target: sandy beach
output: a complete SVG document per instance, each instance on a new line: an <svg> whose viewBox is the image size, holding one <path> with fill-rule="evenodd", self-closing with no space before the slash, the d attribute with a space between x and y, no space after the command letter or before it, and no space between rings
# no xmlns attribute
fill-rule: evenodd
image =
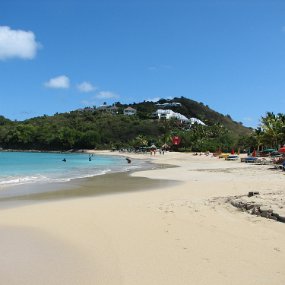
<svg viewBox="0 0 285 285"><path fill-rule="evenodd" d="M252 165L234 161L227 161L210 156L193 156L191 153L169 153L154 156L138 154L126 154L132 159L147 159L155 164L176 165L170 168L164 167L131 173L131 183L127 183L123 175L119 175L114 179L105 179L101 187L118 188L128 188L127 191L109 191L108 195L81 196L74 195L68 199L44 199L31 203L25 203L11 207L0 207L0 284L11 285L17 284L26 285L52 284L109 285L172 285L205 284L281 285L285 284L285 224L241 211L227 202L229 197L245 195L250 191L257 191L265 197L270 197L270 203L278 202L281 212L285 201L284 172L273 170L267 165ZM92 179L88 182L80 182L78 187L92 188ZM105 154L123 155L119 153L101 152ZM157 183L149 183L150 179L156 179Z"/></svg>

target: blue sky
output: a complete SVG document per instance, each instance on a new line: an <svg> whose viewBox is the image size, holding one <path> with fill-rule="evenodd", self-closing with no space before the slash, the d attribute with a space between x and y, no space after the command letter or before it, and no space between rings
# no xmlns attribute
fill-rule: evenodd
<svg viewBox="0 0 285 285"><path fill-rule="evenodd" d="M162 98L185 97L198 101L223 114L229 114L235 120L247 126L257 127L259 120L267 111L278 113L285 113L285 1L273 0L114 0L24 0L0 0L0 114L12 120L20 120L45 114L52 115L57 112L64 112L93 105L98 106L105 102L109 104L116 102L129 103Z"/></svg>

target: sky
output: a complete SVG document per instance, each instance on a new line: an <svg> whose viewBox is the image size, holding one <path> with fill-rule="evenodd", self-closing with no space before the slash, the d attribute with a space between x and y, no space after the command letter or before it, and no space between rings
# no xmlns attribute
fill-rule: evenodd
<svg viewBox="0 0 285 285"><path fill-rule="evenodd" d="M229 115L235 120L249 127L257 127L266 112L285 113L285 1L281 0L102 0L0 0L0 115L13 120L23 120L33 117L71 111L90 106L97 106L119 102L127 104L135 102L155 101L161 98L169 99L182 96L200 102L225 115Z"/></svg>

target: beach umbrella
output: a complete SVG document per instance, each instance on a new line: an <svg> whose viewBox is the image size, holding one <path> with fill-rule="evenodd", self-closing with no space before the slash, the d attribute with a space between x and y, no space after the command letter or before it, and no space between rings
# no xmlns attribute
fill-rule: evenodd
<svg viewBox="0 0 285 285"><path fill-rule="evenodd" d="M285 146L281 147L278 151L280 153L285 153Z"/></svg>

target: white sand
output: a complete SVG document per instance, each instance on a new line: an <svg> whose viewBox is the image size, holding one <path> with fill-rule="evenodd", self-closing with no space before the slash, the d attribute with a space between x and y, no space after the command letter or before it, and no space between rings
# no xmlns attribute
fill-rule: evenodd
<svg viewBox="0 0 285 285"><path fill-rule="evenodd" d="M210 157L176 153L168 153L151 157L152 162L174 164L180 167L137 172L134 176L177 180L182 182L172 187L152 190L44 203L0 210L0 284L18 284L25 285L56 284L141 285L220 284L267 285L285 284L285 224L240 212L224 201L222 197L245 194L249 191L258 191L265 193L284 191L285 176L282 172L268 170L268 166L249 165L238 162L229 162ZM131 155L131 157L147 157L142 155Z"/></svg>

